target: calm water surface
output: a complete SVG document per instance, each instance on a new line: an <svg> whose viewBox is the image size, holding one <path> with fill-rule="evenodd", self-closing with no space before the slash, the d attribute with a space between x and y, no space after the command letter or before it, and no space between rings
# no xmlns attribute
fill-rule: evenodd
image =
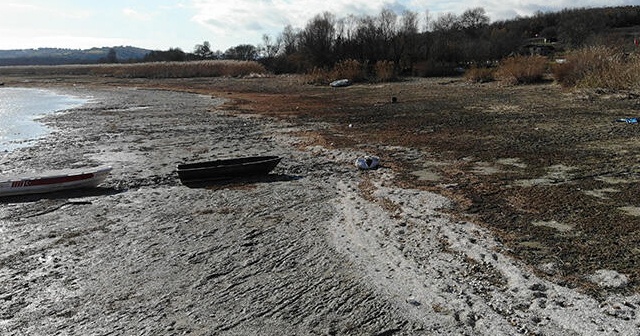
<svg viewBox="0 0 640 336"><path fill-rule="evenodd" d="M0 88L0 153L10 151L17 148L27 146L36 140L46 135L50 130L36 120L37 118L54 112L68 109L79 106L87 102L86 99L65 95L58 94L48 90L24 88Z"/></svg>

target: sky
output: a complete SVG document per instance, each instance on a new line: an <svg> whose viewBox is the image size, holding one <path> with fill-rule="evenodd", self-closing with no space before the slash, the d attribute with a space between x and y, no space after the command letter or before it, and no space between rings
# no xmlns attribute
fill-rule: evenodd
<svg viewBox="0 0 640 336"><path fill-rule="evenodd" d="M427 12L432 19L449 12L460 16L467 9L482 7L492 22L530 16L538 12L558 11L566 8L640 5L640 0L404 0L99 0L1 0L0 5L0 50L42 48L48 47L78 49L97 47L132 46L156 50L179 48L186 52L192 52L196 45L208 41L213 49L223 51L241 44L261 45L265 34L274 39L289 25L295 28L302 28L316 15L329 12L340 18L350 16L378 15L385 7L399 14L406 10L414 12L423 18Z"/></svg>

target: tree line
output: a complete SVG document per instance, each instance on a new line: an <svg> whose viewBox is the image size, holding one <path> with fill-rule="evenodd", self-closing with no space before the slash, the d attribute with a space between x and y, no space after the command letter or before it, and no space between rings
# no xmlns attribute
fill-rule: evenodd
<svg viewBox="0 0 640 336"><path fill-rule="evenodd" d="M381 60L393 62L399 72L423 75L449 72L462 65L477 64L488 64L512 55L532 52L527 46L534 44L554 52L595 44L605 44L613 46L631 46L638 30L632 28L640 25L640 6L587 9L569 9L553 13L537 13L531 17L519 18L491 23L484 9L480 7L467 10L459 15L449 13L433 18L428 12L422 15L408 11L399 15L388 9L383 9L377 16L352 16L337 18L331 13L320 14L311 19L304 28L298 29L287 26L272 44L267 37L261 48L262 62L275 72L299 72L317 68L329 68L341 60L351 59L372 65Z"/></svg>
<svg viewBox="0 0 640 336"><path fill-rule="evenodd" d="M302 28L286 26L275 39L265 35L260 46L240 45L223 52L211 52L207 42L195 47L194 54L201 58L256 59L272 71L278 73L306 72L316 68L329 68L341 61L350 59L372 65L381 60L394 62L397 71L416 75L426 75L450 72L461 65L476 64L488 64L512 55L532 52L524 47L533 43L556 52L588 45L603 44L613 46L631 46L635 36L640 30L632 28L640 25L640 6L623 6L619 7L568 9L551 13L539 12L530 17L523 17L491 23L484 9L480 7L469 9L459 15L448 13L434 18L428 12L421 14L409 11L398 14L389 9L383 9L378 15L350 16L339 18L328 12L316 15Z"/></svg>
<svg viewBox="0 0 640 336"><path fill-rule="evenodd" d="M209 59L254 60L260 62L269 70L275 73L303 73L318 69L329 69L339 62L353 60L372 67L379 61L393 62L397 74L426 76L451 74L461 67L490 65L511 55L531 53L556 53L588 45L624 46L629 47L640 38L640 6L621 6L617 7L568 9L549 13L537 12L532 16L492 22L482 7L468 9L461 14L447 13L434 17L429 12L421 13L406 11L399 14L389 9L383 9L378 15L370 15L338 17L330 12L321 13L309 20L304 27L298 28L287 25L276 38L264 34L260 45L242 44L230 48L223 52L212 50L208 41L196 45L192 52L185 52L178 48L161 51L152 51L142 58L142 62L204 60ZM109 62L118 61L110 57Z"/></svg>
<svg viewBox="0 0 640 336"><path fill-rule="evenodd" d="M548 13L539 12L529 17L520 17L509 20L491 22L484 9L480 7L469 9L460 14L446 13L435 17L428 12L420 13L408 11L397 13L389 9L384 9L377 15L351 15L340 17L328 12L321 13L309 20L304 27L287 26L275 37L264 34L260 45L241 44L222 51L214 51L208 41L196 45L190 53L177 48L151 51L140 57L129 56L125 57L121 48L108 50L98 62L107 63L205 60L211 59L250 60L261 62L269 71L276 73L303 73L319 69L329 69L338 63L348 60L353 60L372 67L379 61L392 62L397 73L423 76L449 74L460 67L490 65L511 55L538 52L556 53L588 45L600 45L630 48L636 48L632 41L640 39L640 6L622 6L616 7L570 9Z"/></svg>

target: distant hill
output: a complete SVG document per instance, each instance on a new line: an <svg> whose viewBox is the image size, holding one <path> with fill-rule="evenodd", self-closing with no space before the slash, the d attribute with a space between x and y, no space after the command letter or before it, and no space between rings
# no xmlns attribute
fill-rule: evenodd
<svg viewBox="0 0 640 336"><path fill-rule="evenodd" d="M108 47L85 49L86 50L76 49L44 48L32 49L10 50L0 50L0 66L15 65L53 65L76 64L86 64L99 63L108 59L109 53L112 49L115 51L116 58L120 62L136 61L144 58L151 50L127 46L119 46L117 47Z"/></svg>

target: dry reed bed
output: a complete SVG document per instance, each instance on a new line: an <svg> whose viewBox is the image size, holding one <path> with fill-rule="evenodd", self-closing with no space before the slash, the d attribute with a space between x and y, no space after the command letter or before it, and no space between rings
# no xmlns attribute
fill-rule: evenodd
<svg viewBox="0 0 640 336"><path fill-rule="evenodd" d="M55 75L86 75L128 78L182 78L205 77L232 77L247 76L253 74L266 74L266 69L262 65L254 61L210 60L202 61L137 63L117 64L67 65L45 66L16 66L0 67L0 75L42 75L46 76Z"/></svg>
<svg viewBox="0 0 640 336"><path fill-rule="evenodd" d="M599 46L585 48L571 52L566 56L566 61L553 67L554 78L564 87L597 88L616 90L631 90L638 89L638 83L640 83L640 56L636 53L628 53L620 50Z"/></svg>
<svg viewBox="0 0 640 336"><path fill-rule="evenodd" d="M509 84L529 84L543 81L551 76L555 81L564 87L571 88L593 88L615 90L634 90L639 89L640 77L640 55L636 53L629 53L618 49L601 46L593 46L571 51L558 60L540 56L515 56L502 60L497 67L473 67L465 73L465 78L472 82L485 82L497 80Z"/></svg>
<svg viewBox="0 0 640 336"><path fill-rule="evenodd" d="M509 84L527 84L539 82L550 77L564 87L595 88L618 90L634 90L639 88L640 78L640 55L636 53L629 53L618 49L601 46L594 46L568 52L560 64L544 56L516 56L503 59L497 67L473 67L465 72L465 79L474 82L485 82L497 80ZM53 66L10 66L0 67L0 75L11 76L31 75L50 76L81 76L86 75L125 78L184 78L207 77L238 77L267 74L268 70L261 64L255 61L213 60L200 60L202 61L111 64L61 65ZM337 63L330 69L314 69L306 75L308 84L326 84L337 79L346 78L352 81L388 82L397 79L397 69L392 61L379 61L374 64L352 60L344 60Z"/></svg>
<svg viewBox="0 0 640 336"><path fill-rule="evenodd" d="M397 74L394 62L390 61L381 60L372 65L368 63L350 59L337 62L331 69L326 69L314 68L306 75L308 84L327 84L338 79L348 79L353 82L361 82L365 81L376 82L388 82L397 79Z"/></svg>

